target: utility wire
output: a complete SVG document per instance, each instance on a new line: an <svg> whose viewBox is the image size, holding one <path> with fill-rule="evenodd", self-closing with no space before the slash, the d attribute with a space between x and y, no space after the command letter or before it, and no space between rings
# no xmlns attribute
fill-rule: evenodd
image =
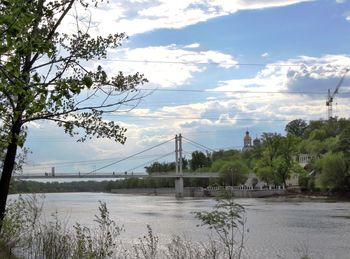
<svg viewBox="0 0 350 259"><path fill-rule="evenodd" d="M175 139L173 138L166 141L151 147L136 153L127 157L121 159L115 162L111 163L108 164L99 168L93 170L83 175L88 175L92 173L94 173L98 171L108 167L116 164L129 159L138 155L146 152L160 146L170 142L171 141Z"/></svg>

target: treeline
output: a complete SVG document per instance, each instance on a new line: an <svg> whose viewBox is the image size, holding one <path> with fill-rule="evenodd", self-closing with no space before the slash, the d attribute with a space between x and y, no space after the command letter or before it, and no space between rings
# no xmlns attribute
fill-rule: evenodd
<svg viewBox="0 0 350 259"><path fill-rule="evenodd" d="M151 178L142 179L136 178L130 178L128 179L123 179L112 181L87 181L65 182L46 182L28 181L24 181L16 180L11 183L10 189L10 193L39 193L62 192L109 192L113 189L130 188L158 188L169 187L174 188L174 179L169 179L161 178L157 179ZM190 179L186 178L184 181L185 186L197 187L206 186L215 183L206 179Z"/></svg>
<svg viewBox="0 0 350 259"><path fill-rule="evenodd" d="M250 150L243 152L236 150L221 150L216 152L200 151L194 151L189 159L183 158L183 172L217 172L221 175L219 179L184 179L185 186L200 187L206 187L210 185L238 185L246 183L249 172L254 172L256 177L251 179L251 185L256 185L260 180L269 185L283 185L288 187L288 179L295 175L299 180L299 185L305 190L315 190L346 191L350 190L350 120L333 118L329 120L321 120L306 122L300 119L289 122L285 127L286 135L274 133L263 133L260 139ZM11 185L11 193L36 192L108 192L112 189L123 188L145 188L174 187L174 179L137 179L133 178L124 180L99 182L91 181L72 182L60 183L56 182L48 183L43 183L32 181L14 181ZM146 172L150 174L158 172L175 172L175 163L155 162L149 166L145 167ZM301 155L311 158L303 168L298 162Z"/></svg>
<svg viewBox="0 0 350 259"><path fill-rule="evenodd" d="M306 190L316 190L345 191L350 190L350 119L343 119L332 118L328 120L318 120L307 122L300 119L294 120L288 123L285 128L286 135L274 133L264 133L252 148L247 151L243 152L235 150L223 150L213 153L197 151L193 152L190 159L183 161L184 171L199 172L219 172L221 176L219 180L211 183L223 185L235 185L244 184L248 177L248 172L254 172L257 177L251 179L253 187L259 180L264 182L268 185L283 185L288 187L288 180L293 176L299 179L299 185ZM172 163L159 163L157 162L146 168L147 173L173 171L176 165ZM310 158L305 166L302 167L299 163L299 156L305 156Z"/></svg>
<svg viewBox="0 0 350 259"><path fill-rule="evenodd" d="M317 189L335 191L350 191L350 119L344 119L332 118L326 121L312 121L308 124L301 120L296 120L289 123L286 127L287 133L296 139L296 146L297 154L310 154L311 160L302 171L299 172L299 180L300 185L307 189Z"/></svg>

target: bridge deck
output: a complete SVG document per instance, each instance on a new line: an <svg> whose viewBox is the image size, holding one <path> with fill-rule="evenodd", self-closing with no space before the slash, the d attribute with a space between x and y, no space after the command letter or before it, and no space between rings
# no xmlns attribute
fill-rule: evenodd
<svg viewBox="0 0 350 259"><path fill-rule="evenodd" d="M196 173L186 172L181 175L174 172L160 172L162 173L142 174L139 173L135 174L115 174L111 173L107 174L106 173L102 174L103 173L97 174L77 174L65 173L55 174L54 176L50 175L40 174L25 174L13 176L17 179L50 179L75 178L73 179L80 178L116 178L114 179L123 178L125 179L130 178L180 178L178 177L187 178L218 178L220 174L211 172L201 173Z"/></svg>

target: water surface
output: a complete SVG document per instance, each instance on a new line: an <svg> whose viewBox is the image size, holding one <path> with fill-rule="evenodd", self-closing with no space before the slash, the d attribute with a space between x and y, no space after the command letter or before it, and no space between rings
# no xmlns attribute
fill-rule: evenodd
<svg viewBox="0 0 350 259"><path fill-rule="evenodd" d="M268 199L237 199L236 201L245 207L247 214L247 222L246 227L249 231L246 235L245 250L248 258L299 258L306 253L316 258L350 258L350 202L332 202L320 200L299 200L295 199L287 200L283 198L270 198ZM45 195L44 210L47 219L56 210L60 217L65 220L71 225L77 222L92 226L94 215L98 214L98 201L106 202L112 218L120 225L124 225L126 231L120 237L126 240L132 240L145 234L147 223L151 226L155 234L159 236L162 242L167 242L173 234L184 235L191 240L204 242L211 232L204 227L196 227L200 222L195 218L192 212L197 211L210 211L216 202L211 199L203 199L187 198L178 200L171 196L150 196L96 193L59 193Z"/></svg>

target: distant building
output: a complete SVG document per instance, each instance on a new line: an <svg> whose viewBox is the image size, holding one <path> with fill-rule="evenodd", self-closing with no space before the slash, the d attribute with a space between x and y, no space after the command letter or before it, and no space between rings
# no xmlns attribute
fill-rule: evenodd
<svg viewBox="0 0 350 259"><path fill-rule="evenodd" d="M243 139L244 144L242 150L243 152L251 150L253 148L252 143L252 139L249 134L249 131L246 131L246 134Z"/></svg>
<svg viewBox="0 0 350 259"><path fill-rule="evenodd" d="M253 146L255 147L260 145L261 144L261 140L257 137L253 140Z"/></svg>
<svg viewBox="0 0 350 259"><path fill-rule="evenodd" d="M309 154L299 154L298 159L299 165L303 167L307 166L311 161L311 160L315 157Z"/></svg>

